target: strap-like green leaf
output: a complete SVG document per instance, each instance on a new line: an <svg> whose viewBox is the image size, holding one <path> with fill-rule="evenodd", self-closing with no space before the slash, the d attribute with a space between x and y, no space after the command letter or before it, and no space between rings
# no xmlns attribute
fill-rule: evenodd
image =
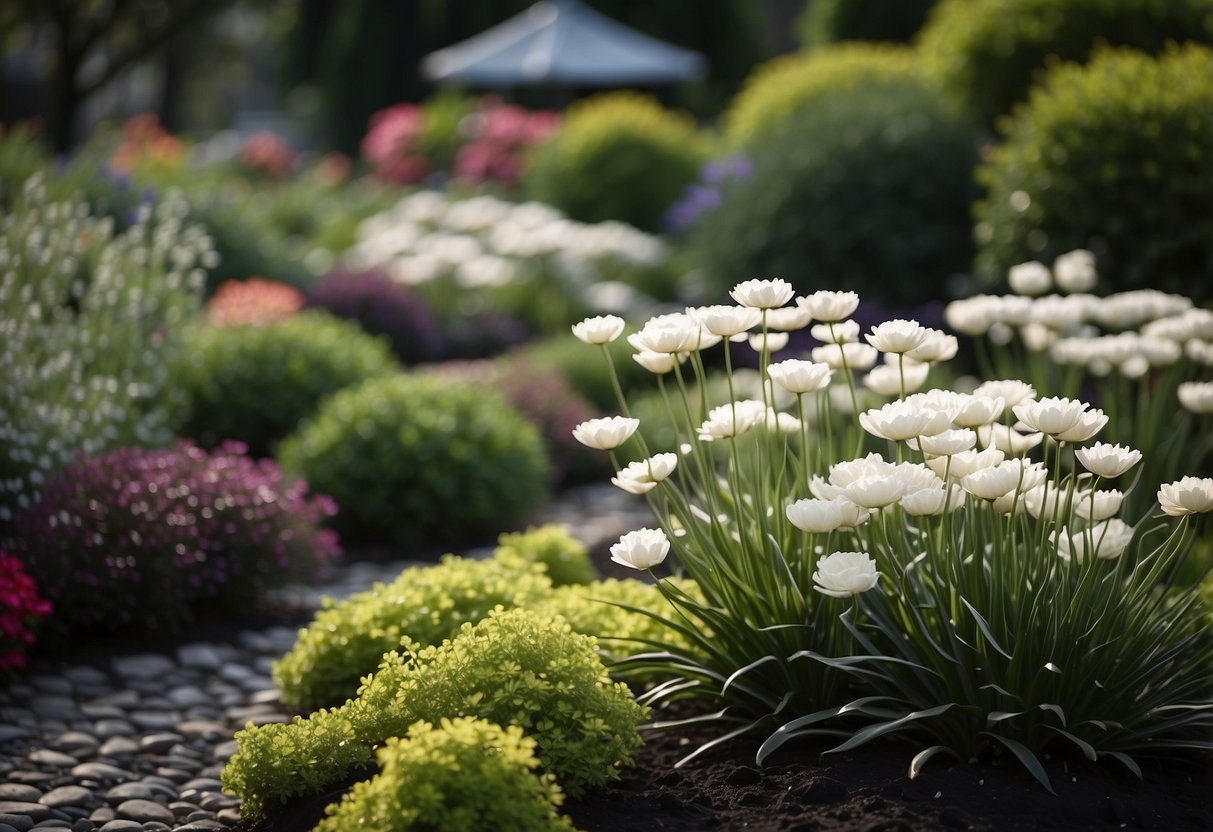
<svg viewBox="0 0 1213 832"><path fill-rule="evenodd" d="M1079 748L1087 759L1093 761L1097 761L1097 751L1087 742L1067 731L1050 725L1045 725L1044 728L1053 731L1071 741L1075 746Z"/></svg>
<svg viewBox="0 0 1213 832"><path fill-rule="evenodd" d="M1133 758L1127 754L1122 752L1100 752L1100 756L1106 755L1114 758L1118 760L1136 776L1140 782L1144 782L1143 774L1139 766Z"/></svg>
<svg viewBox="0 0 1213 832"><path fill-rule="evenodd" d="M824 753L836 753L850 750L878 737L898 730L916 721L940 715L953 707L957 707L956 703L950 703L924 710L912 712L894 720L869 726L855 733L844 743L831 749Z"/></svg>
<svg viewBox="0 0 1213 832"><path fill-rule="evenodd" d="M916 754L911 761L909 768L908 775L911 780L915 779L929 760L940 753L948 753L955 756L955 752L950 747L942 745L934 745L923 750Z"/></svg>
<svg viewBox="0 0 1213 832"><path fill-rule="evenodd" d="M982 731L982 735L987 736L998 742L1011 751L1025 768L1052 794L1056 794L1049 778L1037 756L1029 749L1019 741L995 733Z"/></svg>
<svg viewBox="0 0 1213 832"><path fill-rule="evenodd" d="M1012 659L1012 657L998 642L994 637L988 623L966 598L961 597L960 600L974 618L980 631L990 645L1005 658Z"/></svg>

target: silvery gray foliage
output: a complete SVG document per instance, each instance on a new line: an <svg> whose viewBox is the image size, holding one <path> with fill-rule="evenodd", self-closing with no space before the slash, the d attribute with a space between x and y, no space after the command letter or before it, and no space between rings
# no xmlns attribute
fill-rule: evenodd
<svg viewBox="0 0 1213 832"><path fill-rule="evenodd" d="M41 176L28 180L12 211L0 218L0 407L0 535L18 511L35 501L47 476L81 453L92 455L122 445L156 446L170 442L169 413L173 404L168 373L179 327L199 309L206 270L218 262L205 228L187 222L187 204L179 194L167 193L153 205L141 205L127 229L117 230L112 219L93 216L84 201L49 201Z"/></svg>

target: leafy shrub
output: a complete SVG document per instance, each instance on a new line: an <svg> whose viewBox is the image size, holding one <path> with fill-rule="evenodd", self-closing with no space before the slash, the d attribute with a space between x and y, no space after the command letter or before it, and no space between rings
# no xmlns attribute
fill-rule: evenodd
<svg viewBox="0 0 1213 832"><path fill-rule="evenodd" d="M127 625L177 629L192 618L191 608L205 602L249 603L263 590L291 578L309 578L317 566L341 554L334 534L318 526L337 509L325 496L307 497L305 483L286 481L273 461L249 459L238 444L226 444L210 454L184 441L168 450L122 448L93 457L82 457L49 479L40 500L17 519L18 554L56 609L56 620L77 629L115 629Z"/></svg>
<svg viewBox="0 0 1213 832"><path fill-rule="evenodd" d="M1028 99L1030 88L1039 82L1044 71L1057 60L1085 62L1100 45L1123 46L1157 55L1169 41L1213 42L1213 17L1209 0L969 0L941 0L921 33L918 45L924 70L939 81L951 97L975 117L992 126L999 116L1012 113L1014 106Z"/></svg>
<svg viewBox="0 0 1213 832"><path fill-rule="evenodd" d="M189 401L180 418L179 434L190 436L207 448L229 438L246 443L252 455L266 456L329 396L348 386L400 371L383 339L364 333L358 326L316 309L298 314L270 326L194 327L185 334L186 348L174 374Z"/></svg>
<svg viewBox="0 0 1213 832"><path fill-rule="evenodd" d="M528 563L537 563L543 566L554 587L591 584L597 577L597 573L589 558L585 545L570 535L565 528L552 524L539 527L532 527L523 532L504 533L499 538L494 557L498 559L517 557Z"/></svg>
<svg viewBox="0 0 1213 832"><path fill-rule="evenodd" d="M689 117L663 109L654 99L634 93L619 92L599 95L571 105L558 132L534 149L523 186L533 199L553 205L575 219L585 222L618 220L655 233L666 209L675 202L685 186L695 180L699 167L707 158L708 146Z"/></svg>
<svg viewBox="0 0 1213 832"><path fill-rule="evenodd" d="M342 533L362 537L391 537L404 544L425 540L473 539L519 523L544 495L549 466L538 431L490 391L429 377L400 374L373 379L335 395L323 404L312 420L281 444L278 456L285 468L302 476L319 489L333 496L343 508L337 524Z"/></svg>
<svg viewBox="0 0 1213 832"><path fill-rule="evenodd" d="M481 359L494 357L529 340L533 334L531 328L522 320L510 314L492 310L486 310L456 318L446 323L444 359Z"/></svg>
<svg viewBox="0 0 1213 832"><path fill-rule="evenodd" d="M1192 45L1171 50L1156 60L1130 50L1108 51L1084 67L1066 64L1050 75L1016 118L1004 142L977 173L988 194L977 206L978 272L987 282L1001 280L1011 266L1031 260L1048 261L1075 248L1095 251L1101 280L1110 291L1149 287L1192 294L1199 300L1210 297L1209 271L1213 262L1213 114L1213 51Z"/></svg>
<svg viewBox="0 0 1213 832"><path fill-rule="evenodd" d="M923 25L929 12L938 0L902 0L892 4L879 0L812 0L795 23L802 44L807 47L816 48L843 41L878 41L901 42L909 41Z"/></svg>
<svg viewBox="0 0 1213 832"><path fill-rule="evenodd" d="M754 171L750 179L727 181L722 187L723 204L701 217L691 234L691 244L714 289L723 292L740 275L779 274L802 292L830 284L863 292L888 305L911 305L940 296L947 275L968 269L971 257L969 208L974 194L970 172L977 159L974 129L952 111L937 91L913 77L868 83L818 94L812 107L802 111L753 154Z"/></svg>
<svg viewBox="0 0 1213 832"><path fill-rule="evenodd" d="M411 725L405 738L390 738L376 753L380 773L371 780L356 784L340 803L328 806L327 817L316 826L316 832L343 832L352 828L372 829L376 832L403 832L422 828L436 832L449 832L493 828L529 832L536 830L572 830L573 826L556 812L564 797L552 774L536 774L535 741L525 736L517 726L500 727L476 718L443 719L438 727L422 721Z"/></svg>
<svg viewBox="0 0 1213 832"><path fill-rule="evenodd" d="M366 332L387 338L396 357L406 366L437 359L442 349L442 332L424 301L407 287L395 282L385 273L375 270L356 272L338 270L328 275L308 290L306 306L320 308L340 318L355 322Z"/></svg>
<svg viewBox="0 0 1213 832"><path fill-rule="evenodd" d="M284 724L249 727L237 734L238 750L221 774L225 791L242 797L242 813L251 818L263 815L267 806L299 795L319 792L372 762L372 748L391 737L402 737L416 721L437 722L443 718L476 717L503 725L517 725L535 740L541 765L574 797L613 778L642 742L636 729L647 714L622 683L612 683L596 653L594 638L575 634L565 621L518 610L496 610L478 624L464 624L457 637L439 646L388 653L354 701Z"/></svg>
<svg viewBox="0 0 1213 832"><path fill-rule="evenodd" d="M26 651L35 643L38 620L50 614L53 608L51 603L39 596L37 585L27 573L22 561L0 550L0 674L23 667L25 663Z"/></svg>
<svg viewBox="0 0 1213 832"><path fill-rule="evenodd" d="M594 350L588 350L568 332L532 342L513 352L513 356L541 368L552 368L558 370L577 393L588 399L593 406L603 411L614 412L620 405L611 381L610 368ZM624 339L620 339L604 345L612 356L621 384L637 386L652 382L651 374L631 359L632 350Z"/></svg>
<svg viewBox="0 0 1213 832"><path fill-rule="evenodd" d="M539 566L512 555L475 560L446 555L438 565L408 568L391 583L379 585L336 604L328 599L309 625L301 631L293 648L271 668L273 677L287 705L302 710L342 703L356 693L361 678L374 671L384 653L399 648L405 639L420 646L436 645L456 634L463 623L481 621L494 607L528 606L547 594L552 585Z"/></svg>
<svg viewBox="0 0 1213 832"><path fill-rule="evenodd" d="M43 182L35 178L1 218L0 222L0 366L4 366L4 383L0 385L0 539L17 511L35 503L47 476L72 460L78 452L93 455L120 445L156 445L171 442L169 404L176 394L169 368L179 351L178 329L199 309L203 265L214 257L203 229L186 223L182 200L170 194L152 210L141 211L134 225L117 234L112 222L93 216L81 202L49 202Z"/></svg>
<svg viewBox="0 0 1213 832"><path fill-rule="evenodd" d="M747 149L764 144L772 134L781 132L785 123L799 113L816 105L821 96L844 90L857 91L877 83L919 75L914 53L907 48L873 44L844 44L831 48L782 56L761 65L752 72L723 117L727 145L736 149Z"/></svg>
<svg viewBox="0 0 1213 832"><path fill-rule="evenodd" d="M298 312L303 307L304 297L297 289L286 284L253 277L244 281L226 280L209 299L206 306L206 320L210 325L219 327L245 325L262 326L278 322Z"/></svg>

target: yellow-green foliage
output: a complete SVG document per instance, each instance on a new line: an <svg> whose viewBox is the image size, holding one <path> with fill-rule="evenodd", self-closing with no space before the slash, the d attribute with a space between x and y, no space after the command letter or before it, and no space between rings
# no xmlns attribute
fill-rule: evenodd
<svg viewBox="0 0 1213 832"><path fill-rule="evenodd" d="M302 710L342 703L355 694L361 678L374 670L385 652L400 648L404 636L423 646L438 644L455 634L464 623L479 621L497 606L511 607L532 604L550 592L551 584L540 564L528 562L516 554L506 552L487 560L474 560L448 555L436 566L408 568L390 584L377 583L373 588L336 604L329 599L307 627L301 630L293 648L272 667L272 675L287 705Z"/></svg>
<svg viewBox="0 0 1213 832"><path fill-rule="evenodd" d="M939 81L948 94L974 116L993 126L999 116L1011 113L1015 105L1026 100L1032 85L1038 83L1043 72L1059 60L1085 62L1100 45L1125 46L1153 54L1161 52L1167 42L1191 40L1206 43L1213 41L1213 3L1208 0L940 0L920 35L919 49L924 71Z"/></svg>
<svg viewBox="0 0 1213 832"><path fill-rule="evenodd" d="M710 151L709 144L689 115L664 109L654 98L632 92L613 92L592 97L570 106L558 132L534 150L524 183L530 197L555 206L575 219L590 223L617 219L648 231L658 231L664 211L679 198L684 187L694 182Z"/></svg>
<svg viewBox="0 0 1213 832"><path fill-rule="evenodd" d="M250 725L236 735L238 750L222 773L223 789L242 798L242 814L251 818L263 815L268 807L297 795L318 793L372 763L372 749L392 737L402 737L415 721L437 722L444 718L478 717L500 725L516 725L535 740L541 763L573 797L618 776L617 768L628 763L641 742L637 728L648 715L622 683L613 683L596 651L596 639L574 633L568 622L521 609L498 610L478 624L465 624L456 637L437 647L406 646L405 651L386 653L377 671L361 689L357 698L336 709L324 710L290 724Z"/></svg>
<svg viewBox="0 0 1213 832"><path fill-rule="evenodd" d="M741 149L758 142L797 113L807 108L823 93L867 86L874 82L903 78L919 72L914 53L908 48L884 44L849 43L823 49L782 56L759 66L748 78L724 117L726 140L730 147Z"/></svg>
<svg viewBox="0 0 1213 832"><path fill-rule="evenodd" d="M381 773L370 780L356 784L340 803L328 806L327 817L316 826L314 832L345 832L356 829L366 832L466 832L470 830L499 829L517 832L571 832L573 826L556 811L564 797L553 775L536 773L535 742L514 725L505 728L474 718L443 719L437 728L426 721L411 725L406 738L390 738L376 754Z"/></svg>
<svg viewBox="0 0 1213 832"><path fill-rule="evenodd" d="M544 566L553 586L563 586L569 584L587 584L597 579L597 573L589 559L585 545L570 535L566 529L552 523L536 528L528 528L525 532L505 533L500 536L493 557L502 558L514 557Z"/></svg>

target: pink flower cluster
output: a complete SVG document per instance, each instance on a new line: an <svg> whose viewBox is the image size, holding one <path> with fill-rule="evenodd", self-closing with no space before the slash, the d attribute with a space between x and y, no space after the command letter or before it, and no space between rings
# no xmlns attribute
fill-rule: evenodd
<svg viewBox="0 0 1213 832"><path fill-rule="evenodd" d="M25 665L25 650L35 642L34 628L38 619L52 613L51 603L39 597L37 587L33 579L27 574L21 561L11 555L0 551L0 672L18 669Z"/></svg>
<svg viewBox="0 0 1213 832"><path fill-rule="evenodd" d="M287 284L258 277L251 277L244 281L229 280L222 283L207 303L206 316L208 323L214 326L263 326L275 323L292 315L301 309L305 300L302 293Z"/></svg>
<svg viewBox="0 0 1213 832"><path fill-rule="evenodd" d="M421 148L423 136L423 111L418 105L403 103L372 114L369 130L361 144L361 154L374 165L378 176L388 182L401 185L408 185L420 183L431 171L430 162L422 155Z"/></svg>
<svg viewBox="0 0 1213 832"><path fill-rule="evenodd" d="M529 111L517 106L505 104L492 97L485 99L478 111L470 117L468 128L469 141L457 151L454 174L458 179L475 184L490 182L511 186L517 185L525 169L526 153L534 146L548 137L559 125L559 116L551 111Z"/></svg>
<svg viewBox="0 0 1213 832"><path fill-rule="evenodd" d="M255 133L247 138L242 145L239 156L240 164L245 168L258 175L275 180L284 180L290 176L295 167L297 155L282 137L271 131L266 130Z"/></svg>

